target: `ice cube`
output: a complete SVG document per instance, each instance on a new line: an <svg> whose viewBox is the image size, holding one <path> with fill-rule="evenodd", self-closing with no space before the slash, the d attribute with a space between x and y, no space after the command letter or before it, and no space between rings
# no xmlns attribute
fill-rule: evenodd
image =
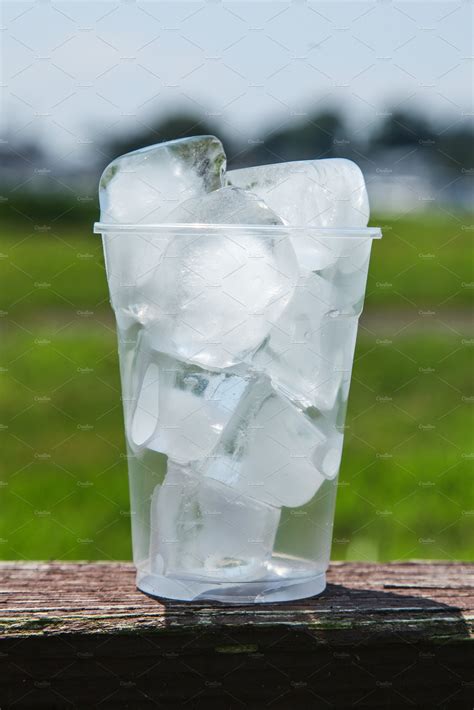
<svg viewBox="0 0 474 710"><path fill-rule="evenodd" d="M290 225L311 225L323 227L366 227L369 217L369 209L367 193L363 176L358 166L350 160L337 158L320 160L291 162L259 166L229 171L227 175L227 184L252 191L262 198L268 206Z"/></svg>
<svg viewBox="0 0 474 710"><path fill-rule="evenodd" d="M351 300L359 296L359 290L351 292L338 287L339 282L335 283L318 273L311 273L301 277L291 301L285 310L274 323L265 342L254 354L252 360L253 367L267 374L275 387L293 401L298 402L303 408L313 406L324 412L332 409L340 393L346 389L346 382L350 377L357 330L357 317L361 307L365 284L365 276L360 280L360 298L355 302Z"/></svg>
<svg viewBox="0 0 474 710"><path fill-rule="evenodd" d="M266 565L271 557L281 512L276 508L245 497L240 491L228 487L210 479L197 477L189 467L184 467L168 460L168 469L163 484L156 487L151 500L151 525L150 558L152 572L183 578L189 577L210 578L217 582L256 580L264 576L267 571Z"/></svg>
<svg viewBox="0 0 474 710"><path fill-rule="evenodd" d="M165 222L178 203L189 198L203 196L208 192L220 188L223 181L226 159L222 145L217 138L210 136L201 136L172 141L150 146L124 155L114 160L104 171L100 180L99 193L101 212L101 221L109 223L138 223L145 224ZM165 301L157 271L170 237L166 231L152 233L136 229L133 233L109 232L103 235L109 289L119 328L124 330L138 323L145 326L161 317Z"/></svg>
<svg viewBox="0 0 474 710"><path fill-rule="evenodd" d="M321 441L316 447L314 451L313 460L316 466L327 479L334 479L338 474L342 456L343 442L343 430L347 398L342 400L329 412L321 412L312 407L303 411L305 415L319 432L321 436Z"/></svg>
<svg viewBox="0 0 474 710"><path fill-rule="evenodd" d="M368 251L365 256L362 249L358 251L360 259L364 258L364 262L355 263L351 260L356 258L355 249L346 261L342 256L333 264L318 272L317 288L325 302L329 307L327 312L332 315L351 316L358 316L362 313L367 279L370 250L369 240L365 240ZM317 277L308 280L314 290Z"/></svg>
<svg viewBox="0 0 474 710"><path fill-rule="evenodd" d="M260 502L275 506L297 507L305 504L312 498L325 480L325 475L316 466L316 461L321 459L321 452L326 440L325 434L318 429L306 415L289 401L275 393L267 382L263 381L249 391L245 405L241 403L238 411L227 427L216 451L201 466L202 473L231 487ZM332 477L333 468L326 466Z"/></svg>
<svg viewBox="0 0 474 710"><path fill-rule="evenodd" d="M345 159L325 159L310 161L300 161L252 167L227 172L227 184L251 190L261 197L287 224L332 228L349 228L366 227L369 217L369 203L363 176L357 164ZM355 249L352 241L346 238L321 238L309 230L292 233L293 245L301 267L313 270L319 270L333 263L342 256L356 266L361 252Z"/></svg>
<svg viewBox="0 0 474 710"><path fill-rule="evenodd" d="M157 272L170 237L169 233L163 232L152 234L139 232L127 234L117 232L104 234L105 258L111 303L114 310L119 330L124 331L138 325L146 326L161 318L165 301L160 282L156 277Z"/></svg>
<svg viewBox="0 0 474 710"><path fill-rule="evenodd" d="M160 371L158 365L152 362L146 369L141 385L131 425L130 437L135 446L139 447L146 443L154 434L158 423L159 411Z"/></svg>
<svg viewBox="0 0 474 710"><path fill-rule="evenodd" d="M213 136L197 136L165 142L146 147L118 157L107 166L100 179L99 192L102 222L113 223L162 223L178 204L192 197L197 197L222 187L226 162L226 158L221 142Z"/></svg>
<svg viewBox="0 0 474 710"><path fill-rule="evenodd" d="M143 378L132 423L131 432L133 444L163 453L182 464L208 456L217 443L227 423L236 409L243 394L252 385L252 378L229 371L214 372L205 370L194 364L189 364L169 358L161 353L151 352L151 361Z"/></svg>
<svg viewBox="0 0 474 710"><path fill-rule="evenodd" d="M259 231L250 227L217 231L200 230L198 234L183 234L172 240L167 248L157 277L164 292L169 295L168 316L157 321L150 331L156 343L155 347L179 358L195 362L206 368L226 368L243 361L263 342L271 327L291 299L298 277L298 268L293 248L287 235L278 230ZM245 224L247 215L252 223L266 225L275 220L268 208L255 197L237 190L220 190L213 194L203 198L198 206L198 218L218 219L222 222L235 220L236 214ZM187 207L186 215L194 221Z"/></svg>
<svg viewBox="0 0 474 710"><path fill-rule="evenodd" d="M332 233L321 234L314 228L309 227L290 231L291 239L298 261L299 266L302 273L315 272L322 274L329 269L337 269L338 273L353 274L359 271L367 273L371 246L370 239L342 236L345 232L336 228Z"/></svg>

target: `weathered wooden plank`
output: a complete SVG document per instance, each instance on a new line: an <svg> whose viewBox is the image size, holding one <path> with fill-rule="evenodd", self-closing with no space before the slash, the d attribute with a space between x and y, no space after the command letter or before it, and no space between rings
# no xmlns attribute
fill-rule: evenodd
<svg viewBox="0 0 474 710"><path fill-rule="evenodd" d="M409 563L383 565L336 563L330 567L328 592L313 599L283 604L241 607L205 603L193 604L153 600L136 591L132 566L124 563L0 563L0 707L94 707L164 707L188 703L189 707L331 707L472 707L474 701L473 612L474 565L462 563Z"/></svg>

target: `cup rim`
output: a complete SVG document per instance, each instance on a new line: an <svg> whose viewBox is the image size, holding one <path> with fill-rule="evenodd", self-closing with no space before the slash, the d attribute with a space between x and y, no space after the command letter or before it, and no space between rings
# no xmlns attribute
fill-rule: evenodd
<svg viewBox="0 0 474 710"><path fill-rule="evenodd" d="M382 231L380 227L351 228L321 227L306 225L266 225L185 223L137 224L122 223L118 224L99 222L93 224L93 234L107 235L112 233L167 234L186 233L190 235L196 235L203 232L226 233L237 233L259 232L274 236L284 236L290 234L295 237L301 235L319 238L354 238L377 239L382 238Z"/></svg>

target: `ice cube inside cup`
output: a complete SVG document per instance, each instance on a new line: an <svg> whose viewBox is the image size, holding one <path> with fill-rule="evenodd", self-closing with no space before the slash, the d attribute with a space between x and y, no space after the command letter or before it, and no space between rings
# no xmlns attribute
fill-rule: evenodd
<svg viewBox="0 0 474 710"><path fill-rule="evenodd" d="M265 576L271 557L280 515L280 510L251 498L246 498L237 488L193 474L191 468L169 461L165 479L153 492L151 504L151 546L150 551L151 565L168 575L176 575L192 584L192 578L201 576L226 582L255 580Z"/></svg>
<svg viewBox="0 0 474 710"><path fill-rule="evenodd" d="M380 236L379 230L367 228L369 209L364 180L360 169L349 160L332 159L259 166L226 172L226 157L221 141L210 135L154 145L117 158L106 168L100 182L101 221L95 228L103 237L108 281L118 328L133 520L133 541L138 587L149 594L179 599L214 599L237 603L295 599L322 592L329 558L332 523L358 317L362 307L372 238Z"/></svg>

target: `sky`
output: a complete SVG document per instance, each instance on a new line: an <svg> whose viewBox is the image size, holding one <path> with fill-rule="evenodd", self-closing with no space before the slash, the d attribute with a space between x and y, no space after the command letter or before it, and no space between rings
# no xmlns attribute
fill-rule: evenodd
<svg viewBox="0 0 474 710"><path fill-rule="evenodd" d="M265 130L298 122L315 109L340 106L348 123L363 133L393 107L418 109L440 126L473 120L472 2L392 2L384 0L334 2L251 0L228 2L224 0L155 2L133 0L96 2L37 0L33 2L3 2L2 82L3 140L38 140L63 161L82 160L96 150L101 139L135 130L173 112L182 110L204 115L219 124L227 134L245 141L259 140Z"/></svg>

